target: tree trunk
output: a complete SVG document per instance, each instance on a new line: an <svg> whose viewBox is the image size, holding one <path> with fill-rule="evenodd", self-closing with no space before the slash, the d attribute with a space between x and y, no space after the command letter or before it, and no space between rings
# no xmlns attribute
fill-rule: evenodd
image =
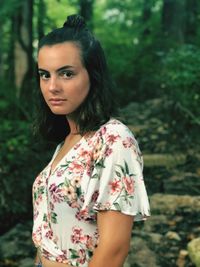
<svg viewBox="0 0 200 267"><path fill-rule="evenodd" d="M194 43L195 39L197 35L198 26L199 22L199 17L198 19L200 8L199 0L186 0L186 17L185 32L185 36L186 42L190 43Z"/></svg>
<svg viewBox="0 0 200 267"><path fill-rule="evenodd" d="M33 38L32 29L33 5L33 0L27 0L20 6L16 12L15 19L15 32L16 36L15 43L15 72L17 92L18 96L23 97L30 96L32 82L33 70L33 51L32 42Z"/></svg>
<svg viewBox="0 0 200 267"><path fill-rule="evenodd" d="M175 44L182 44L184 41L184 36L185 16L185 0L163 0L162 19L162 28L164 36L166 40L170 40Z"/></svg>
<svg viewBox="0 0 200 267"><path fill-rule="evenodd" d="M3 34L2 34L3 32L2 21L0 21L0 43L1 41L0 48L0 79L4 78L3 77L3 50L2 46L3 40Z"/></svg>
<svg viewBox="0 0 200 267"><path fill-rule="evenodd" d="M9 46L7 49L6 57L5 62L2 63L9 66L4 72L4 74L6 78L10 88L12 89L10 90L16 89L16 85L15 68L15 48L14 50L15 44L15 18L16 17L12 16L10 18L10 27L9 32L10 30L9 39ZM13 93L16 94L16 92Z"/></svg>
<svg viewBox="0 0 200 267"><path fill-rule="evenodd" d="M148 21L150 20L152 14L151 9L152 5L152 1L150 0L144 0L143 5L142 20L142 25L144 25L143 31L143 35L145 36L150 34L151 30L150 30Z"/></svg>
<svg viewBox="0 0 200 267"><path fill-rule="evenodd" d="M91 30L92 28L93 30L93 10L94 0L79 0L80 10L80 15L84 17L87 23Z"/></svg>
<svg viewBox="0 0 200 267"><path fill-rule="evenodd" d="M44 25L43 20L44 22L44 18L46 15L46 6L44 2L44 0L39 0L38 3L38 16L37 27L38 39L40 40L44 35Z"/></svg>

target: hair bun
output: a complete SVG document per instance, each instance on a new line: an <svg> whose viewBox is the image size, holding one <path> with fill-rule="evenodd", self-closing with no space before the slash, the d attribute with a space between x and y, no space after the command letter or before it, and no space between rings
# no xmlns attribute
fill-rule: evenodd
<svg viewBox="0 0 200 267"><path fill-rule="evenodd" d="M82 28L86 26L86 23L83 17L79 15L71 15L67 17L67 19L63 25L63 27L66 27L77 28L75 29L80 28L78 29Z"/></svg>

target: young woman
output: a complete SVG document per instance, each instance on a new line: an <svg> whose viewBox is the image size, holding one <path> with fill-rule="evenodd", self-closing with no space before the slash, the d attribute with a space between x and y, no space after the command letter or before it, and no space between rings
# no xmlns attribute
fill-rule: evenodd
<svg viewBox="0 0 200 267"><path fill-rule="evenodd" d="M45 138L59 143L51 161L36 179L33 185L33 199L34 215L33 240L38 251L35 262L36 266L51 267L70 267L74 266L87 267L122 267L128 253L133 221L144 220L149 214L149 205L142 174L143 163L139 147L130 130L118 120L113 118L112 86L103 51L99 42L87 28L82 17L74 15L68 17L62 28L56 29L48 34L39 42L38 57L38 71L40 79L41 99L41 109L39 113L38 128Z"/></svg>

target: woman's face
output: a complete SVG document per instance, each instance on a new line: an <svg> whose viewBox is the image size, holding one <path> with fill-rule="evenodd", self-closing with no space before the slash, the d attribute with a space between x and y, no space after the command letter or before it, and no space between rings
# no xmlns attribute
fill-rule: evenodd
<svg viewBox="0 0 200 267"><path fill-rule="evenodd" d="M57 44L50 46L44 46L39 50L38 57L38 68L40 79L40 85L41 91L46 102L49 107L54 114L61 115L69 115L73 113L83 102L87 96L90 88L90 83L89 76L87 71L83 65L81 59L81 52L79 48L74 43L70 42L64 42L66 43Z"/></svg>

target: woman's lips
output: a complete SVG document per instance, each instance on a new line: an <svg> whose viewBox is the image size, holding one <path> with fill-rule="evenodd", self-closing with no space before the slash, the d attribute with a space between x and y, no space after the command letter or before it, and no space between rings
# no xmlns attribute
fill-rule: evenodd
<svg viewBox="0 0 200 267"><path fill-rule="evenodd" d="M52 98L48 101L52 104L50 105L62 105L63 103L64 101L65 103L66 99L54 98Z"/></svg>

